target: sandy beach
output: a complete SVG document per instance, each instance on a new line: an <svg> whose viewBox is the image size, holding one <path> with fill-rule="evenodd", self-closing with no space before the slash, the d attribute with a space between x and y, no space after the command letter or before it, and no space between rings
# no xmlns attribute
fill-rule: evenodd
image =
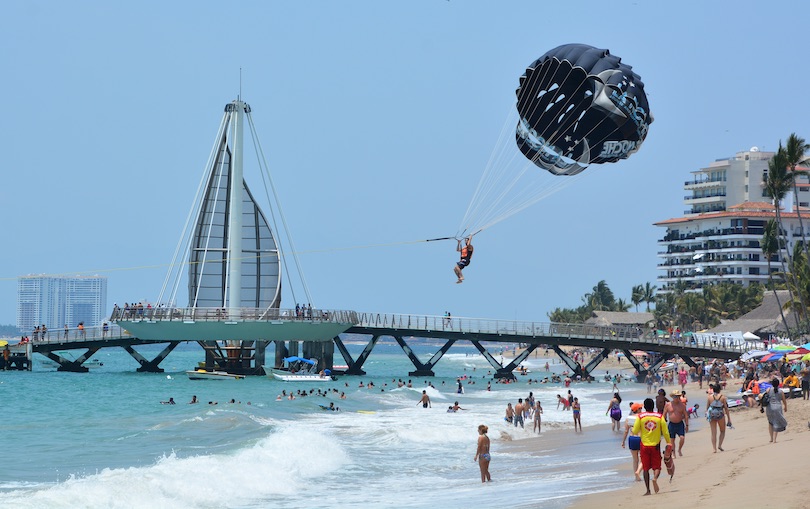
<svg viewBox="0 0 810 509"><path fill-rule="evenodd" d="M696 505L716 509L762 508L767 507L794 508L806 508L810 499L810 487L806 470L807 458L810 453L810 433L808 429L810 418L810 402L799 399L788 399L786 417L788 421L788 430L779 434L776 443L769 443L768 425L764 414L757 408L738 407L730 410L733 429L727 429L723 452L712 453L710 428L705 418L706 390L700 390L695 382L686 386L690 406L700 402L700 418L696 419L687 436L683 457L676 458L674 476L671 484L665 468L659 480L661 492L644 498L644 482L634 483L629 487L608 493L596 493L574 500L571 506L576 509L637 507L641 503L647 503L659 509L680 508ZM632 479L631 459L628 451L625 467L628 479ZM724 392L728 398L739 387L730 383L729 390ZM674 387L666 387L668 393Z"/></svg>

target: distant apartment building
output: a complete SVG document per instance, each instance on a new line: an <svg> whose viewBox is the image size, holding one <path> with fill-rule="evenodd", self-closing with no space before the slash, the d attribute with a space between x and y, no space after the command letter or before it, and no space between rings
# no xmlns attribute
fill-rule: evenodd
<svg viewBox="0 0 810 509"><path fill-rule="evenodd" d="M767 177L768 163L774 152L763 152L754 147L748 151L740 152L731 158L718 160L706 167L692 172L692 179L685 182L684 189L688 193L683 199L688 208L682 217L665 220L654 224L666 229L666 234L658 242L663 249L657 253L660 259L659 268L665 273L658 277L660 291L671 291L679 282L689 289L699 289L708 284L730 282L746 286L753 282L764 282L768 280L768 262L761 249L761 241L766 223L775 217L774 207L763 183ZM803 237L792 191L780 204L782 226L787 235L789 249ZM810 229L810 182L805 174L795 181L802 221L806 224L805 229ZM785 255L784 251L771 260L771 271L781 271L781 261Z"/></svg>
<svg viewBox="0 0 810 509"><path fill-rule="evenodd" d="M66 325L72 328L77 326L80 322L89 327L99 325L106 319L107 281L106 276L55 276L29 275L18 277L17 302L17 327L23 333L29 333L35 327L43 324L50 329L60 329Z"/></svg>

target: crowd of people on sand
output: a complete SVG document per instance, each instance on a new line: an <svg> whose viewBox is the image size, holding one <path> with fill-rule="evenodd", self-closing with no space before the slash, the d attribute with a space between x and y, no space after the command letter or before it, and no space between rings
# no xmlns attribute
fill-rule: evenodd
<svg viewBox="0 0 810 509"><path fill-rule="evenodd" d="M784 357L780 362L768 363L739 361L725 364L717 359L709 363L704 362L688 370L684 365L670 378L656 379L648 375L646 379L648 392L656 388L655 397L647 397L643 403L629 403L630 415L625 419L622 446L631 450L635 480L644 479L647 496L651 494L650 483L656 494L659 490L658 480L663 470L662 462L671 478L674 472L674 458L683 454L690 419L700 417L701 408L709 424L709 438L713 453L722 452L727 429L733 429L731 409L744 411L756 408L767 417L769 442L776 443L779 433L786 430L788 423L785 415L788 409L788 398L810 399L810 361L791 363ZM684 389L689 380L697 383L702 393L705 384L706 400L702 407L700 401L690 405ZM668 382L676 387L668 393L660 386ZM662 452L660 447L662 443L667 444Z"/></svg>
<svg viewBox="0 0 810 509"><path fill-rule="evenodd" d="M646 495L659 492L658 480L664 468L672 479L676 457L683 456L690 419L700 417L702 411L709 424L709 439L714 453L723 452L726 429L732 428L731 409L758 408L767 418L770 443L776 443L779 434L787 428L786 412L788 399L795 398L810 399L810 360L791 363L784 357L780 362L762 363L757 361L724 363L718 360L700 362L694 368L683 364L646 377L647 392L651 395L642 402L630 402L626 405L629 412L622 420L622 399L618 389L622 381L621 374L605 374L604 381L613 381L614 394L605 412L611 419L613 432L622 433L621 446L630 450L635 480L645 482ZM528 397L518 399L517 403L507 402L504 422L524 428L529 420L534 422L533 431L540 432L543 408L530 391ZM490 480L489 467L490 463L488 429L483 423L479 428L478 446L475 457L480 466L482 482ZM575 432L581 432L581 406L570 388L565 396L557 394L557 410L572 411ZM700 391L706 393L704 404L701 398L690 404L686 391L686 385L691 382L697 383ZM564 386L569 387L573 380L566 376ZM722 391L733 393L734 399L730 400ZM664 386L671 386L670 392L665 391ZM574 382L584 382L575 378Z"/></svg>

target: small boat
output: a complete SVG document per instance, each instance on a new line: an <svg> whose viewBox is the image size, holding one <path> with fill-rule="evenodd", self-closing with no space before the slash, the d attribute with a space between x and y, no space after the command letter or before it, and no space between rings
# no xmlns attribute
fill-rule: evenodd
<svg viewBox="0 0 810 509"><path fill-rule="evenodd" d="M288 357L283 359L287 367L285 368L278 368L263 366L268 377L284 381L319 382L326 382L336 380L329 369L320 371L317 370L318 363L316 359L307 359L299 357Z"/></svg>
<svg viewBox="0 0 810 509"><path fill-rule="evenodd" d="M189 370L185 372L190 380L218 380L233 379L237 380L246 378L242 375L233 374L222 371L209 371L202 369L198 369L194 370Z"/></svg>

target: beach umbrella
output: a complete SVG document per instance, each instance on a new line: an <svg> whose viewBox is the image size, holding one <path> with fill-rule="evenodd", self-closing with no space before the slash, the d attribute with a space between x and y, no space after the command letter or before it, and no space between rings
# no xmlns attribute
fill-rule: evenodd
<svg viewBox="0 0 810 509"><path fill-rule="evenodd" d="M8 345L8 341L6 340L0 340L0 347L4 347Z"/></svg>
<svg viewBox="0 0 810 509"><path fill-rule="evenodd" d="M794 345L781 344L777 344L769 349L769 351L774 352L787 352L795 350L798 347L792 346Z"/></svg>
<svg viewBox="0 0 810 509"><path fill-rule="evenodd" d="M742 355L741 358L743 361L747 361L760 358L771 353L765 350L750 350Z"/></svg>
<svg viewBox="0 0 810 509"><path fill-rule="evenodd" d="M635 356L646 356L647 354L647 352L639 350L636 350L631 352L631 354Z"/></svg>
<svg viewBox="0 0 810 509"><path fill-rule="evenodd" d="M805 355L810 354L810 350L803 347L800 347L786 354L787 359L791 361L797 360L803 358Z"/></svg>
<svg viewBox="0 0 810 509"><path fill-rule="evenodd" d="M750 332L745 332L743 335L743 339L750 341L758 341L762 338L754 334L749 331Z"/></svg>
<svg viewBox="0 0 810 509"><path fill-rule="evenodd" d="M785 353L781 352L771 352L773 353L769 353L761 358L760 357L760 362L768 362L778 360L784 357Z"/></svg>
<svg viewBox="0 0 810 509"><path fill-rule="evenodd" d="M803 361L810 361L810 353L806 354L800 359Z"/></svg>

